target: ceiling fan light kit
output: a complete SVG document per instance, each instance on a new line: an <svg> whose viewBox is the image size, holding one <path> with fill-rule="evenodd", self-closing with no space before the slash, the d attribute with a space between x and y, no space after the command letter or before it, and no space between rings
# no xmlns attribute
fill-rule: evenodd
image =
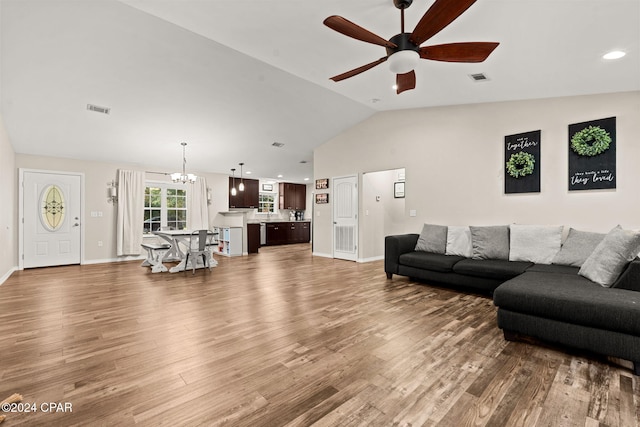
<svg viewBox="0 0 640 427"><path fill-rule="evenodd" d="M455 20L477 0L436 0L419 21L413 32L407 33L404 29L404 10L410 6L413 0L393 0L395 7L401 10L401 32L387 40L342 17L335 15L329 17L324 20L324 24L330 28L349 37L369 43L385 47L387 55L370 63L333 77L330 79L337 82L355 76L388 60L391 71L396 74L397 94L415 88L415 69L419 59L424 59L448 62L461 62L472 63L484 61L500 43L493 42L475 42L453 43L420 47L420 45L435 35Z"/></svg>
<svg viewBox="0 0 640 427"><path fill-rule="evenodd" d="M419 54L415 51L411 50L403 50L405 51L400 51L393 54L388 58L389 64L389 68L393 73L398 74L404 74L409 72L413 70L417 65L420 58Z"/></svg>

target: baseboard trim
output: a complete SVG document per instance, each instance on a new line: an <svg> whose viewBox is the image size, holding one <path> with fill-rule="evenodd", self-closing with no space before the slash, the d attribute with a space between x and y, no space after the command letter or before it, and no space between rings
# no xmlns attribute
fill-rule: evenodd
<svg viewBox="0 0 640 427"><path fill-rule="evenodd" d="M332 254L328 254L316 252L312 252L312 255L315 256L329 258L333 258L333 256Z"/></svg>
<svg viewBox="0 0 640 427"><path fill-rule="evenodd" d="M361 263L365 263L370 262L384 260L384 255L379 256L373 257L372 257L361 259L360 258L357 262Z"/></svg>
<svg viewBox="0 0 640 427"><path fill-rule="evenodd" d="M101 259L85 260L81 265L100 264L105 263L120 262L138 260L143 260L146 258L143 256L125 256L116 258Z"/></svg>
<svg viewBox="0 0 640 427"><path fill-rule="evenodd" d="M20 269L16 266L14 266L6 273L1 277L0 278L0 287L13 273L13 272L17 271Z"/></svg>

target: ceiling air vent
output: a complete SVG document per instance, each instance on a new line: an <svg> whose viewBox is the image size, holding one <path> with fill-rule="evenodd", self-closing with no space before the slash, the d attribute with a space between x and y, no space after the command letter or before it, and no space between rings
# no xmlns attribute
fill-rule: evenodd
<svg viewBox="0 0 640 427"><path fill-rule="evenodd" d="M279 148L283 147L286 144L278 142L274 142L273 141L272 146Z"/></svg>
<svg viewBox="0 0 640 427"><path fill-rule="evenodd" d="M110 108L104 107L99 106L91 104L87 104L87 110L104 114L109 114L110 112Z"/></svg>
<svg viewBox="0 0 640 427"><path fill-rule="evenodd" d="M476 74L470 74L469 76L472 80L477 81L485 81L489 80L487 76L482 73L478 73Z"/></svg>

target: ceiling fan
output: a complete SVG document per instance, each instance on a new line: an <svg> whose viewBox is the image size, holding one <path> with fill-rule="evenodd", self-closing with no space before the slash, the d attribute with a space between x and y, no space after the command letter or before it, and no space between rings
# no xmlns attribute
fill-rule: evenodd
<svg viewBox="0 0 640 427"><path fill-rule="evenodd" d="M499 44L495 42L474 42L452 43L420 47L420 45L432 37L456 19L477 0L436 0L419 21L412 33L406 33L404 29L404 10L412 4L413 0L393 0L395 7L401 10L401 32L387 40L340 16L334 15L325 19L324 24L335 31L358 40L386 47L387 55L375 61L330 78L337 82L359 74L389 60L391 72L396 73L396 90L397 94L415 88L416 80L414 69L420 58L439 61L472 63L484 61Z"/></svg>

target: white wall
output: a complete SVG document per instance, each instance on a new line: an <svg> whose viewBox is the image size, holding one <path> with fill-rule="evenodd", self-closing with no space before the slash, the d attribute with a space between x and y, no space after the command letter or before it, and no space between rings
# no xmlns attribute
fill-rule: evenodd
<svg viewBox="0 0 640 427"><path fill-rule="evenodd" d="M15 165L15 154L6 132L2 116L0 116L0 181L3 185L2 197L3 201L0 205L0 283L1 285L18 266L17 248L17 185L17 173Z"/></svg>
<svg viewBox="0 0 640 427"><path fill-rule="evenodd" d="M104 262L117 260L115 235L117 206L107 201L108 191L107 183L117 178L117 169L124 169L154 171L164 171L153 166L105 163L62 158L16 154L15 159L15 165L8 169L2 168L3 174L5 170L13 171L13 176L17 176L17 168L37 169L55 171L68 171L84 173L85 177L84 223L84 263ZM212 190L212 202L209 206L209 221L211 228L217 219L217 211L228 211L228 176L221 174L208 174L195 171L188 171L205 177L208 185ZM167 176L152 174L147 174L147 180L162 181L170 181ZM89 214L93 211L102 213L102 217L93 217ZM18 188L16 183L10 188ZM15 198L15 206L17 206L17 195ZM15 247L17 253L17 236ZM97 245L102 240L102 246ZM14 221L16 227L18 222Z"/></svg>
<svg viewBox="0 0 640 427"><path fill-rule="evenodd" d="M479 225L518 223L568 225L586 230L605 231L619 223L624 227L640 228L640 169L637 165L640 157L640 91L621 93L393 111L379 113L317 148L314 154L314 176L320 178L360 174L366 171L406 168L406 188L404 232L419 232L424 221L448 225L466 224ZM568 124L617 116L617 190L568 192ZM508 135L541 129L541 193L504 195L504 137ZM314 222L314 253L331 254L331 204L316 206ZM409 210L417 210L417 217L409 217Z"/></svg>
<svg viewBox="0 0 640 427"><path fill-rule="evenodd" d="M404 179L405 168L392 170L372 172L363 174L361 190L359 194L362 213L360 225L359 247L363 249L359 252L359 259L366 261L384 258L384 239L385 235L400 234L404 229L405 198L394 198L394 183Z"/></svg>

